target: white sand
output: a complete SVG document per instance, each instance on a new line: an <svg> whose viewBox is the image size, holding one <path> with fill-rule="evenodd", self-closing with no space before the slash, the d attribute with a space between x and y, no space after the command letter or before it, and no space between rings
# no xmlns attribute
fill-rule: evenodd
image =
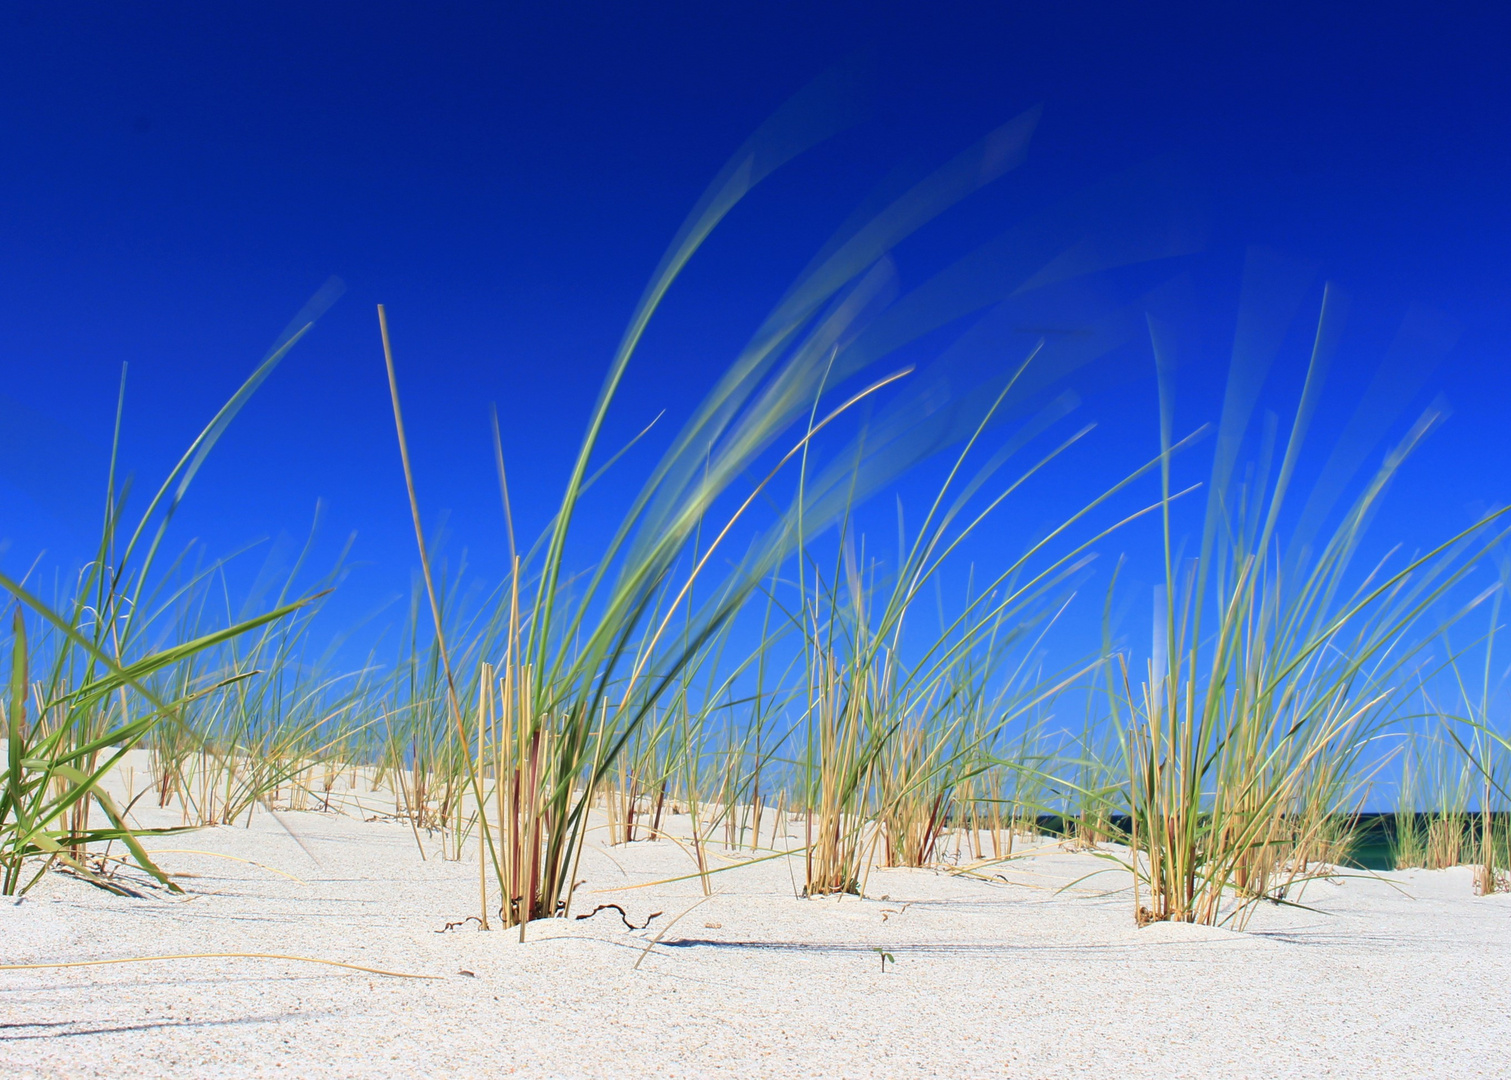
<svg viewBox="0 0 1511 1080"><path fill-rule="evenodd" d="M863 898L806 901L793 896L792 868L779 859L715 875L716 894L676 923L635 969L652 935L702 897L697 880L629 891L604 891L690 872L689 856L668 840L587 852L576 910L617 901L637 920L664 910L646 934L629 933L612 910L587 921L536 922L522 945L513 931L437 930L478 911L477 862L421 861L408 826L334 814L258 812L249 828L223 827L149 841L153 849L201 849L253 860L302 879L302 885L252 864L194 854L162 854L160 862L190 890L188 897L119 898L59 874L45 879L23 902L0 905L0 959L12 964L179 953L256 952L295 954L444 978L419 982L288 961L219 959L0 973L0 1069L5 1077L826 1076L1470 1077L1511 1075L1504 1039L1511 1033L1511 897L1474 898L1467 869L1314 883L1304 897L1318 913L1266 906L1245 933L1170 925L1135 930L1124 879L1111 872L1062 894L1057 888L1107 863L1055 850L992 869L1011 880L986 882L930 871L875 870ZM896 957L883 975L877 947Z"/></svg>

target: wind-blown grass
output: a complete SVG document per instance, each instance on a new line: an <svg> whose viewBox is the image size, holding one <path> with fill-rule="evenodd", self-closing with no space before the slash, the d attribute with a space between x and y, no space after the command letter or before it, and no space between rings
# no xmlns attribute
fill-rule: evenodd
<svg viewBox="0 0 1511 1080"><path fill-rule="evenodd" d="M221 564L158 563L169 519L226 424L332 297L321 294L179 462L129 536L119 532L127 494L112 472L100 551L64 598L47 605L16 581L0 580L22 604L11 623L6 772L0 787L0 886L19 891L50 865L90 876L89 845L120 840L165 885L100 781L135 746L151 748L156 802L179 802L184 825L246 823L257 807L329 808L340 776L389 788L423 855L478 859L480 922L512 928L569 913L589 831L616 845L666 838L671 816L706 894L717 878L708 847L794 860L794 891L811 897L864 891L871 866L981 868L1054 814L1072 845L1121 860L1135 882L1136 919L1243 923L1260 900L1286 901L1319 862L1338 863L1378 762L1371 749L1424 684L1425 652L1466 611L1458 591L1498 537L1492 514L1425 553L1356 565L1390 483L1439 418L1430 411L1394 447L1351 505L1333 507L1339 471L1328 465L1299 516L1287 506L1340 326L1336 291L1325 291L1305 383L1286 439L1267 430L1256 467L1236 482L1263 366L1280 339L1246 306L1214 449L1199 552L1180 562L1173 466L1200 438L1174 439L1167 337L1143 310L1159 290L1094 318L1082 336L1026 344L1008 332L1035 295L1078 273L1189 250L1176 227L1108 245L1061 227L1089 206L1084 198L1029 219L904 292L889 252L1020 159L1038 113L1023 114L903 192L870 203L822 247L641 476L626 476L652 429L610 447L611 416L652 318L705 239L760 180L841 125L833 87L819 86L779 113L737 152L684 222L632 313L551 516L533 542L518 544L497 417L494 440L510 572L483 588L443 562L440 534L427 528L400 395L404 334L379 307L379 334L420 564L403 629L355 671L342 672L311 644L319 597L305 594L305 556L260 602L233 609ZM1129 339L1132 328L1150 329L1161 388L1159 452L1024 541L1034 485L1065 476L1092 427L1063 427L1078 405L1060 378ZM1477 856L1489 889L1507 862L1488 814L1472 838L1470 802L1503 799L1505 738L1491 722L1490 656L1500 601L1495 593L1481 689L1443 729L1458 750L1427 824L1403 818L1401 860L1443 866ZM1148 665L1112 636L1113 571L1102 646L1067 655L1052 639L1101 552L1133 521L1159 513L1165 549ZM921 517L884 558L862 529L868 499L925 458L943 470ZM609 474L624 510L592 547L580 526ZM915 367L940 329L979 315L929 366ZM992 564L971 563L963 600L946 614L944 589L988 546ZM1126 195L1159 179L1144 171L1099 192ZM991 357L988 374L968 379L971 347Z"/></svg>
<svg viewBox="0 0 1511 1080"><path fill-rule="evenodd" d="M134 748L166 724L193 738L187 711L214 695L230 693L256 672L236 663L200 672L194 662L261 628L273 626L310 602L283 597L269 610L178 641L163 641L155 635L177 627L170 616L205 577L191 574L187 583L153 572L168 526L205 458L245 402L338 294L340 284L332 281L301 311L253 373L199 434L149 502L133 532L120 537L127 485L118 483L113 449L106 494L104 522L96 555L60 610L44 602L20 582L0 574L0 584L16 601L10 644L9 693L5 702L6 762L0 781L0 891L7 895L28 889L47 868L57 863L110 888L88 863L88 845L109 841L123 842L137 863L164 886L175 887L146 854L122 809L104 789L102 779ZM113 446L118 448L125 387L124 372ZM27 879L26 863L36 857L41 866ZM40 634L27 630L28 614ZM91 821L96 808L105 821Z"/></svg>
<svg viewBox="0 0 1511 1080"><path fill-rule="evenodd" d="M1491 516L1393 569L1383 562L1350 587L1352 559L1392 477L1438 417L1428 412L1399 443L1317 552L1280 559L1277 529L1337 332L1336 298L1324 296L1311 365L1283 455L1273 480L1262 470L1251 486L1230 487L1231 469L1252 400L1244 401L1247 357L1237 347L1207 504L1207 525L1199 558L1177 567L1170 521L1170 413L1163 397L1166 583L1157 595L1153 658L1139 692L1125 694L1132 855L1138 919L1243 923L1259 899L1278 899L1328 853L1331 826L1361 796L1360 750L1407 690L1411 661L1442 627L1441 604L1495 539ZM1167 363L1155 326L1156 355Z"/></svg>
<svg viewBox="0 0 1511 1080"><path fill-rule="evenodd" d="M486 822L491 800L497 820L482 831L506 926L566 911L591 805L645 727L673 713L683 751L691 756L707 709L689 696L696 670L716 657L715 644L771 575L841 514L894 467L886 453L914 454L883 428L867 428L859 456L835 458L844 468L815 469L816 442L833 425L908 373L908 367L875 373L879 363L937 324L938 313L904 311L887 325L886 341L866 332L878 326L894 281L886 251L956 201L1015 164L1037 114L1019 117L870 216L853 220L811 263L666 450L584 577L564 588L567 539L587 488L606 418L646 326L681 269L721 218L767 173L827 133L810 101L779 112L741 148L690 215L650 282L614 357L554 519L539 544L515 563L503 656L466 704L445 639L441 607L431 577L386 319L380 311L395 414L439 652L445 707L477 821ZM900 593L874 639L857 644L862 654L844 661L844 679L871 680L885 662L878 650L898 628L909 601ZM1004 601L971 615L963 637L976 636L1069 569L1058 564ZM732 555L735 536L751 537L755 508L774 496L794 470L800 483L786 510ZM916 550L902 590L916 593L946 553L937 529ZM844 725L863 699L837 681L815 715ZM857 758L839 769L852 786L880 745L869 735ZM957 645L930 659L922 677L931 685L944 681ZM932 519L942 526L961 512L980 479L950 507L936 506ZM821 785L818 804L847 806L852 794ZM979 435L1014 384L1010 379L977 423ZM700 797L693 755L685 787L690 800ZM484 796L485 772L494 776L495 799ZM834 835L832 811L820 831Z"/></svg>

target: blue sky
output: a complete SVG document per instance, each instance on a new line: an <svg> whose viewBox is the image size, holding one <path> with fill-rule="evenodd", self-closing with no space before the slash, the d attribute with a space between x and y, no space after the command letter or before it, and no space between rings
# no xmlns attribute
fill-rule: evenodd
<svg viewBox="0 0 1511 1080"><path fill-rule="evenodd" d="M901 279L917 280L944 259L1081 189L1151 160L1174 163L1206 223L1204 245L1157 270L1189 282L1177 427L1216 419L1246 248L1265 244L1348 289L1354 310L1321 429L1340 430L1411 304L1423 305L1455 327L1453 349L1407 393L1396 432L1438 394L1454 414L1413 463L1378 527L1385 540L1422 544L1465 521L1474 506L1511 500L1507 334L1510 330L1511 18L1489 5L776 4L524 5L463 4L55 5L6 3L0 11L0 351L4 465L0 470L0 564L23 570L42 549L61 567L89 551L121 363L130 363L122 457L143 484L160 476L326 276L339 274L348 290L245 410L199 477L176 530L221 555L263 537L302 534L323 499L322 554L356 531L356 563L332 614L349 620L407 589L414 558L373 307L390 311L423 503L486 577L505 565L486 406L498 403L519 518L530 532L550 514L618 335L668 239L732 150L793 92L838 63L867 69L866 111L855 126L772 177L732 215L673 292L614 415L610 441L629 435L662 410L684 415L835 226L892 170L926 171L1026 108L1044 107L1026 163L897 252ZM1130 346L1120 376L1079 386L1098 431L1081 465L1089 487L1154 449L1153 362ZM1265 400L1283 410L1298 385L1306 335L1302 314ZM1027 515L1054 518L1058 487ZM1147 556L1152 536L1134 532L1123 546Z"/></svg>

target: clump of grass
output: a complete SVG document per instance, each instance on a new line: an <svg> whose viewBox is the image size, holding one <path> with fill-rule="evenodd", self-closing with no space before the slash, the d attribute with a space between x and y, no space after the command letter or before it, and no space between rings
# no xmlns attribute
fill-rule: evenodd
<svg viewBox="0 0 1511 1080"><path fill-rule="evenodd" d="M1507 868L1511 866L1511 821L1497 809L1495 785L1485 783L1483 768L1489 768L1492 779L1496 774L1482 744L1479 756L1470 756L1468 740L1417 735L1410 740L1401 770L1401 780L1391 839L1392 860L1396 868L1439 870L1472 865L1475 874L1474 887L1477 895L1503 891ZM1480 801L1478 809L1470 809L1476 795Z"/></svg>
<svg viewBox="0 0 1511 1080"><path fill-rule="evenodd" d="M1086 566L1088 549L1116 526L1055 551L1054 543L1152 466L1138 469L1022 551L964 605L963 610L918 647L917 660L904 660L904 623L951 553L1013 493L1089 430L1084 428L1048 451L971 517L963 513L970 500L1031 436L1063 414L1057 406L1032 421L967 481L965 469L995 413L1034 360L1031 354L1017 369L965 441L913 540L900 552L897 571L878 589L872 569L865 571L842 535L835 571L826 582L814 571L812 591L804 597L803 616L808 653L808 742L803 783L809 819L805 893L812 895L859 891L864 853L875 846L865 833L874 822L881 843L908 866L931 859L944 824L959 816L951 803L954 784L988 771L995 762L988 753L1009 726L1087 671L1045 673L1029 665L1039 634L1059 610L1046 601ZM1028 646L1015 672L998 673L1010 648ZM1004 680L994 696L986 688L1000 673ZM1020 773L1033 767L1021 759L1010 764Z"/></svg>
<svg viewBox="0 0 1511 1080"><path fill-rule="evenodd" d="M179 669L179 680L185 688L213 680L217 671L260 673L256 677L237 680L196 699L181 715L182 724L158 725L147 740L155 800L160 808L178 799L185 826L229 824L250 814L256 805L277 802L285 787L292 809L314 802L327 808L341 763L358 760L354 745L364 729L360 715L373 688L366 672L337 676L327 675L325 663L306 663L302 653L321 604L311 601L293 615L186 661ZM191 589L180 592L192 601L178 632L198 637L208 619L206 607ZM305 559L299 558L270 601L277 608L290 603ZM312 593L323 594L335 586L340 568L312 585ZM206 588L214 584L208 575L199 583Z"/></svg>
<svg viewBox="0 0 1511 1080"><path fill-rule="evenodd" d="M171 570L159 576L154 569L168 526L203 461L242 406L339 293L339 283L329 283L295 319L253 373L197 437L151 499L133 532L121 537L127 485L117 483L116 459L124 404L124 373L107 485L104 520L96 554L62 604L50 606L17 581L0 574L0 585L16 599L9 642L9 693L3 707L6 738L5 772L0 775L0 892L9 895L29 889L51 865L60 864L107 889L115 886L91 868L85 856L91 844L122 842L138 865L166 888L178 888L151 862L125 812L104 789L106 775L164 724L190 733L189 710L258 674L234 664L199 672L194 664L242 636L287 618L310 600L282 601L266 611L178 641L161 641L161 622L182 611ZM27 878L26 867L38 859L37 869ZM96 809L105 821L91 820Z"/></svg>
<svg viewBox="0 0 1511 1080"><path fill-rule="evenodd" d="M1415 742L1403 763L1393 839L1395 868L1443 869L1458 866L1473 859L1473 839L1469 832L1468 802L1472 780L1470 764L1442 742L1434 740L1425 751Z"/></svg>
<svg viewBox="0 0 1511 1080"><path fill-rule="evenodd" d="M933 326L932 322L897 335L887 347L852 360L844 348L881 303L891 278L886 249L1010 165L1034 118L1022 118L925 181L872 219L858 219L801 277L666 451L588 573L567 590L564 566L568 538L583 497L602 470L591 472L608 415L642 335L669 287L715 225L767 173L833 130L834 111L815 107L821 86L781 111L740 150L689 216L647 288L612 362L557 512L539 544L516 563L504 658L479 683L477 709L464 706L431 572L408 455L390 338L380 310L391 391L442 676L442 697L462 776L506 926L567 912L590 807L636 735L674 696L684 719L704 716L701 707L679 696L719 636L808 530L822 528L834 517L832 490L805 494L726 571L733 534L750 531L750 510L831 423L902 375L889 373L856 391L839 392L837 386ZM739 498L730 489L754 466L761 477ZM483 780L492 771L496 820L490 824ZM843 400L823 414L818 404L836 394ZM807 415L807 427L779 443Z"/></svg>
<svg viewBox="0 0 1511 1080"><path fill-rule="evenodd" d="M914 723L902 729L889 742L881 757L878 770L881 779L878 794L882 809L878 817L884 843L884 861L887 866L922 867L931 863L942 834L949 821L955 786L947 777L933 783L939 754L944 751L944 740L934 740L922 724Z"/></svg>
<svg viewBox="0 0 1511 1080"><path fill-rule="evenodd" d="M1324 296L1311 363L1284 453L1273 479L1261 469L1252 484L1231 488L1229 481L1257 388L1244 366L1255 359L1236 348L1207 503L1206 527L1198 559L1178 571L1170 517L1170 414L1163 372L1161 401L1166 583L1156 594L1154 654L1139 694L1128 693L1127 742L1137 921L1244 922L1260 899L1283 899L1290 886L1307 875L1309 863L1338 842L1327 831L1358 792L1360 747L1400 700L1405 665L1440 628L1423 622L1482 553L1489 518L1393 571L1381 564L1350 588L1349 571L1363 533L1393 475L1437 419L1430 412L1409 431L1316 553L1280 558L1276 529L1338 331L1337 301L1330 290ZM1156 324L1156 356L1167 364Z"/></svg>
<svg viewBox="0 0 1511 1080"><path fill-rule="evenodd" d="M1496 811L1507 804L1503 755L1508 746L1507 737L1492 724L1492 675L1500 615L1506 588L1511 582L1511 566L1499 551L1499 579L1490 605L1488 630L1483 639L1483 665L1476 694L1461 670L1460 655L1443 639L1463 711L1459 716L1448 710L1433 710L1441 717L1444 740L1434 742L1437 772L1435 788L1425 793L1436 804L1430 808L1425 840L1419 836L1418 815L1410 813L1410 835L1404 845L1398 842L1398 858L1433 868L1465 862L1475 864L1475 892L1480 895L1511 889L1511 856L1504 813ZM1402 801L1413 809L1425 794L1412 788L1422 785L1422 767L1411 773L1403 766ZM1451 793L1443 775L1450 755L1448 742L1463 766ZM1473 823L1465 815L1471 788L1477 788L1479 807Z"/></svg>

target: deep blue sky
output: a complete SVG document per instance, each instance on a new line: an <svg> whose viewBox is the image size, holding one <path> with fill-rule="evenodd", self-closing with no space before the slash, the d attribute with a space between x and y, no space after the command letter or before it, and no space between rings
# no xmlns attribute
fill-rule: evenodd
<svg viewBox="0 0 1511 1080"><path fill-rule="evenodd" d="M1203 311L1180 383L1180 427L1215 418L1245 246L1260 243L1313 264L1352 293L1355 313L1337 380L1336 415L1344 418L1410 302L1429 305L1462 326L1460 341L1411 405L1442 393L1455 415L1416 461L1381 529L1418 544L1463 521L1470 505L1511 500L1511 382L1506 373L1511 301L1511 20L1498 5L1304 4L371 4L0 5L0 369L11 435L0 477L0 562L15 571L44 549L62 566L88 550L121 362L130 362L124 459L142 481L158 478L325 277L339 273L349 290L247 408L197 481L177 533L222 554L259 537L303 533L317 499L326 500L326 550L355 530L359 563L338 609L354 615L407 588L414 561L373 307L389 306L424 502L489 574L504 564L485 408L499 403L520 520L536 529L552 507L609 357L642 286L685 213L734 148L788 96L833 64L862 57L871 70L870 111L859 126L773 177L736 213L678 286L616 413L616 432L634 431L662 408L684 413L830 231L892 167L935 165L1026 107L1043 104L1043 120L1023 168L940 224L942 243L963 242L1117 171L1164 155L1195 180L1210 226L1204 251L1180 261ZM1135 460L1154 446L1153 383L1146 378L1088 398L1099 463ZM1277 406L1298 377L1294 356L1277 370Z"/></svg>

